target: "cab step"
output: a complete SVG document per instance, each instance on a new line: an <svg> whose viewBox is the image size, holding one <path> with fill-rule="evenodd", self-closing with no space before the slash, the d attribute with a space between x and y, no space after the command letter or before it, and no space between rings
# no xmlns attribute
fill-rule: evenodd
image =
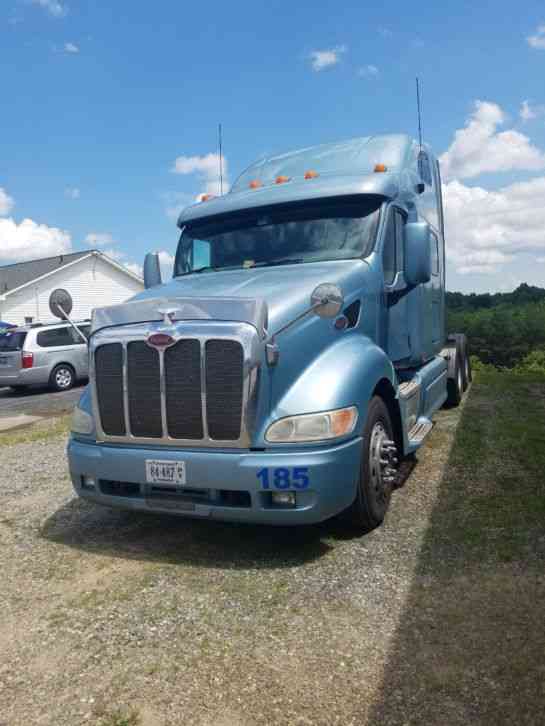
<svg viewBox="0 0 545 726"><path fill-rule="evenodd" d="M425 438L429 433L433 427L433 423L429 420L425 419L419 419L416 423L411 429L408 434L409 444L412 446L418 446L422 443Z"/></svg>

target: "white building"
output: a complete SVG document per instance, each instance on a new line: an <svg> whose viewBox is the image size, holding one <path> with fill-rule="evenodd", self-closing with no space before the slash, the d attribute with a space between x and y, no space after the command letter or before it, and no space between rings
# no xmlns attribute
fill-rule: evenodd
<svg viewBox="0 0 545 726"><path fill-rule="evenodd" d="M79 320L90 318L93 308L124 302L128 298L141 291L144 287L142 279L101 252L94 250L90 250L14 264L0 267L0 320L14 324L21 324L35 322L48 322L55 320L49 309L49 298L53 290L60 289L67 291L73 300L72 319Z"/></svg>

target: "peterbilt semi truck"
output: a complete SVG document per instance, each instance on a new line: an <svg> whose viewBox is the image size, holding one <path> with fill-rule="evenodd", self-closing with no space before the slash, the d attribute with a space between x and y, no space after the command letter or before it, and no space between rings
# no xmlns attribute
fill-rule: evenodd
<svg viewBox="0 0 545 726"><path fill-rule="evenodd" d="M162 283L157 254L147 254L144 266L145 290L124 304L94 310L89 348L90 380L75 411L68 448L70 474L77 494L96 503L133 510L174 513L186 516L279 525L315 523L339 514L365 532L383 522L404 460L412 458L432 428L432 415L445 404L458 405L471 376L465 336L445 334L445 243L440 168L430 149L405 135L381 135L312 147L262 159L245 170L225 196L206 197L182 211L177 222L180 230L172 280Z"/></svg>

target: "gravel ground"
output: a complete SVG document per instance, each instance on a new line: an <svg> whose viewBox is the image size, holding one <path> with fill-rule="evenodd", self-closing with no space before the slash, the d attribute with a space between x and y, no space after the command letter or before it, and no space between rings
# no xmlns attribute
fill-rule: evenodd
<svg viewBox="0 0 545 726"><path fill-rule="evenodd" d="M44 440L0 445L0 573L0 726L100 724L115 726L155 725L244 726L252 724L343 725L370 723L388 654L408 595L460 412L444 411L437 418L437 424L405 486L396 491L385 526L361 538L336 522L301 529L240 526L107 510L74 498L67 474L64 437L44 427Z"/></svg>

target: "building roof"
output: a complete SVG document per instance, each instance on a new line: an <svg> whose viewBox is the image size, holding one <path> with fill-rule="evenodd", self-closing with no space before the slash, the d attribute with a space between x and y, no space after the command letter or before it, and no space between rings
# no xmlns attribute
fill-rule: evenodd
<svg viewBox="0 0 545 726"><path fill-rule="evenodd" d="M0 297L28 284L42 277L55 272L84 258L94 255L99 256L135 279L140 280L134 273L120 265L98 250L88 250L77 252L12 264L0 267Z"/></svg>

